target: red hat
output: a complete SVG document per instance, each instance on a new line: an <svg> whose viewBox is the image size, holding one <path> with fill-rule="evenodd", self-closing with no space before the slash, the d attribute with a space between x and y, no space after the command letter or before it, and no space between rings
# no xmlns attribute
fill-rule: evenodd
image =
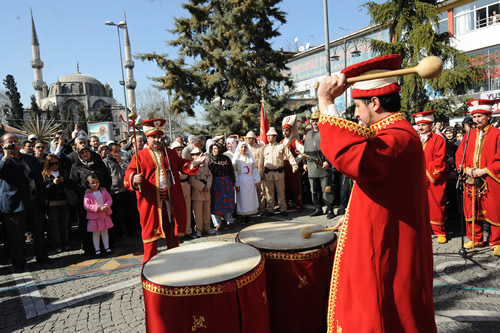
<svg viewBox="0 0 500 333"><path fill-rule="evenodd" d="M476 100L471 100L466 103L469 105L469 112L471 115L476 114L484 114L488 115L492 113L492 105L496 104L496 101L492 100L480 99L474 99Z"/></svg>
<svg viewBox="0 0 500 333"><path fill-rule="evenodd" d="M164 130L163 132L164 125L166 121L165 119L152 119L143 121L142 122L143 129L146 136L152 136L158 134L162 136L164 135Z"/></svg>
<svg viewBox="0 0 500 333"><path fill-rule="evenodd" d="M433 110L427 110L429 111L425 111L417 113L412 114L413 117L415 117L415 122L416 124L425 123L433 123L434 121L434 117L433 115L435 111Z"/></svg>
<svg viewBox="0 0 500 333"><path fill-rule="evenodd" d="M392 54L375 58L355 64L344 69L340 72L345 74L346 78L354 77L371 73L382 72L399 69L402 59L400 54ZM352 98L359 98L379 96L400 92L401 86L399 85L397 76L393 76L386 78L376 79L354 83L352 87Z"/></svg>

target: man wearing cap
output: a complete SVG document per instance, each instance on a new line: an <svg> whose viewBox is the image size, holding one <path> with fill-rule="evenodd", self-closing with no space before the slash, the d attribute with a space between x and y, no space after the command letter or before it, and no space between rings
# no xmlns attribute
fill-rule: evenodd
<svg viewBox="0 0 500 333"><path fill-rule="evenodd" d="M341 228L333 269L327 318L328 332L436 332L433 299L433 258L425 173L425 158L419 136L400 111L400 86L396 77L364 81L353 84L352 95L356 107L354 113L358 123L341 118L333 101L348 89L347 78L375 72L399 69L401 61L401 55L388 55L361 62L344 69L339 77L334 75L323 80L317 92L322 114L319 123L322 139L320 148L336 169L355 181L350 200Z"/></svg>
<svg viewBox="0 0 500 333"><path fill-rule="evenodd" d="M423 147L426 163L426 181L429 204L430 220L432 230L437 237L437 242L441 244L447 242L445 227L446 193L446 163L447 159L446 150L446 141L440 134L433 132L434 110L429 110L413 114Z"/></svg>
<svg viewBox="0 0 500 333"><path fill-rule="evenodd" d="M245 139L249 146L250 152L254 158L262 180L263 178L263 170L260 169L260 162L262 158L262 145L257 142L257 136L253 131L249 131L246 135ZM261 214L265 213L265 208L266 204L265 197L265 191L264 182L259 182L261 183L255 184L256 188L259 202L259 211Z"/></svg>
<svg viewBox="0 0 500 333"><path fill-rule="evenodd" d="M292 115L284 118L282 122L282 132L284 137L280 143L285 145L291 152L298 166L301 167L302 156L300 156L304 151L304 145L298 138L298 126L296 122L296 115ZM302 211L301 175L297 172L293 173L291 165L288 158L284 157L285 187L285 196L287 205L293 201L297 212Z"/></svg>
<svg viewBox="0 0 500 333"><path fill-rule="evenodd" d="M321 139L321 135L319 130L318 123L320 112L317 110L312 112L310 119L312 127L312 130L307 132L304 142L304 146L305 154L310 157L305 158L307 162L304 166L304 170L307 171L312 194L312 200L316 210L308 216L318 216L323 215L322 200L327 206L327 218L330 219L334 217L333 208L332 177L332 171L329 163L323 154L320 147Z"/></svg>
<svg viewBox="0 0 500 333"><path fill-rule="evenodd" d="M266 134L269 143L262 148L262 157L259 169L264 171L265 188L267 200L266 216L270 216L274 214L274 210L275 200L274 202L275 186L277 193L280 214L284 216L288 216L285 197L284 168L284 157L288 158L292 167L292 172L297 172L298 166L293 156L288 148L284 145L277 142L277 133L274 127L270 127L269 131Z"/></svg>
<svg viewBox="0 0 500 333"><path fill-rule="evenodd" d="M493 127L490 123L493 105L495 101L478 99L467 102L472 119L476 127L465 134L456 153L456 165L464 180L463 208L467 227L467 237L471 240L464 245L464 248L484 247L483 232L483 222L488 222L491 226L489 245L493 250L493 255L500 256L500 206L497 201L500 196L500 129Z"/></svg>
<svg viewBox="0 0 500 333"><path fill-rule="evenodd" d="M165 119L153 119L142 122L144 132L147 138L147 144L144 149L138 152L136 157L132 159L125 173L124 183L126 188L136 192L138 207L142 229L142 235L144 250L144 263L157 254L157 241L161 238L166 238L168 248L179 246L179 237L184 235L186 227L186 217L187 213L179 175L179 170L190 175L195 175L198 171L198 167L204 160L206 156L202 156L191 162L181 158L173 150L162 145L161 140L164 134L163 127L165 123Z"/></svg>

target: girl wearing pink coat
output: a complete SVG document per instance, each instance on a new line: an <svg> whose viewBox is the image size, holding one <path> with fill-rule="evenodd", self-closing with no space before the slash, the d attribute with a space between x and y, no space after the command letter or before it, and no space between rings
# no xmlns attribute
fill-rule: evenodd
<svg viewBox="0 0 500 333"><path fill-rule="evenodd" d="M100 183L96 175L91 175L86 179L89 187L84 196L84 207L87 212L87 220L88 218L87 231L94 233L93 234L93 242L97 256L101 255L100 246L100 237L102 240L106 253L110 254L112 251L109 247L109 242L108 229L114 226L110 217L112 213L111 207L112 203L112 198L105 188L99 188Z"/></svg>

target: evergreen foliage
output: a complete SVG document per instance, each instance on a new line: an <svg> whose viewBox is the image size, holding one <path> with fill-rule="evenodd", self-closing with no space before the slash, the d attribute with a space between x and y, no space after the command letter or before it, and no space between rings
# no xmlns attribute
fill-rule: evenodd
<svg viewBox="0 0 500 333"><path fill-rule="evenodd" d="M109 122L113 121L111 105L107 104L106 104L102 106L96 111L88 117L88 121L92 123L97 122Z"/></svg>
<svg viewBox="0 0 500 333"><path fill-rule="evenodd" d="M269 41L280 34L275 25L286 23L285 14L277 6L282 0L191 0L181 6L189 12L190 17L175 18L175 27L171 32L178 36L175 40L169 41L170 45L178 47L178 59L172 60L165 54L150 53L141 56L143 60L155 61L159 67L166 71L164 76L152 78L158 83L157 88L174 92L170 107L174 113L186 113L191 116L195 115L193 108L197 103L205 106L208 125L212 133L244 133L248 130L257 128L260 115L261 85L265 82L264 93L268 115L271 121L286 115L285 104L288 96L276 96L272 94L272 84L283 83L291 87L292 82L282 74L286 67L287 59L283 52L273 50Z"/></svg>
<svg viewBox="0 0 500 333"><path fill-rule="evenodd" d="M6 119L9 125L19 128L23 125L24 113L23 105L21 102L21 97L18 91L16 82L12 75L8 74L3 81L6 88L6 94L10 101L10 112L6 115Z"/></svg>
<svg viewBox="0 0 500 333"><path fill-rule="evenodd" d="M380 4L371 1L364 4L370 15L373 23L388 26L392 42L387 42L371 40L372 49L380 55L393 54L402 54L402 68L412 67L417 65L424 57L432 55L443 59L444 67L443 73L435 79L425 80L417 76L408 75L401 78L402 88L401 95L402 105L401 110L408 114L432 109L436 110L437 118L461 112L452 106L463 102L456 100L456 95L464 95L473 85L481 68L470 63L466 54L456 49L451 44L454 38L447 32L438 33L432 28L438 25L438 6L439 0L393 0ZM439 97L432 101L430 97Z"/></svg>
<svg viewBox="0 0 500 333"><path fill-rule="evenodd" d="M31 110L32 114L40 119L41 119L42 115L42 111L38 106L35 95L31 95Z"/></svg>

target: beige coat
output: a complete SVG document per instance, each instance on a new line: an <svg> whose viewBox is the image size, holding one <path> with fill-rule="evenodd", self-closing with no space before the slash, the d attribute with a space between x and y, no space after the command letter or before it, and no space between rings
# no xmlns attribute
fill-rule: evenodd
<svg viewBox="0 0 500 333"><path fill-rule="evenodd" d="M206 163L202 163L204 164L200 165L198 173L194 176L190 176L191 190L191 199L194 200L202 200L200 201L210 200L210 189L212 185L212 175ZM205 186L204 180L207 184Z"/></svg>
<svg viewBox="0 0 500 333"><path fill-rule="evenodd" d="M262 148L263 146L257 143L256 142L254 146L248 145L249 147L250 152L254 158L256 163L256 167L259 168L260 166L260 162L262 158Z"/></svg>
<svg viewBox="0 0 500 333"><path fill-rule="evenodd" d="M294 157L288 148L283 144L277 143L273 144L269 143L262 148L262 158L259 164L259 168L264 174L264 180L275 180L284 179L285 176L284 171L280 172L275 171L273 172L268 172L266 175L264 168L267 168L271 170L275 170L279 168L284 166L284 156L286 156L293 168L294 167L298 167Z"/></svg>

